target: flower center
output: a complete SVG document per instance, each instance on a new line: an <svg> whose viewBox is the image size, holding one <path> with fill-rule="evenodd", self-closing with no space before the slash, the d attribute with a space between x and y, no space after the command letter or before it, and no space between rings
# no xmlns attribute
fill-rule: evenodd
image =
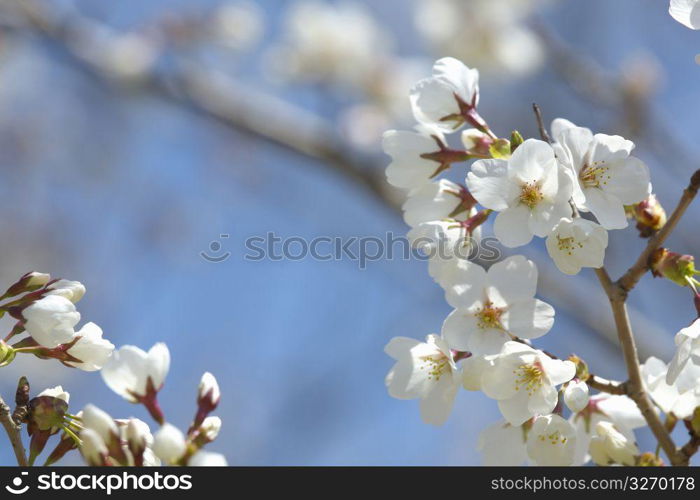
<svg viewBox="0 0 700 500"><path fill-rule="evenodd" d="M558 430L548 434L540 434L539 437L540 441L549 441L551 445L566 444L568 438L564 436Z"/></svg>
<svg viewBox="0 0 700 500"><path fill-rule="evenodd" d="M427 371L428 376L428 380L433 380L436 382L449 370L450 366L447 357L443 355L430 355L422 358L423 363L420 367L420 370Z"/></svg>
<svg viewBox="0 0 700 500"><path fill-rule="evenodd" d="M597 161L589 165L585 165L579 173L579 178L584 188L600 187L606 185L611 177L609 173L610 168L605 165L606 161Z"/></svg>
<svg viewBox="0 0 700 500"><path fill-rule="evenodd" d="M492 303L487 301L484 306L478 309L474 315L477 319L477 326L482 329L504 329L500 319L505 309L494 307Z"/></svg>
<svg viewBox="0 0 700 500"><path fill-rule="evenodd" d="M537 182L534 181L529 183L524 183L521 187L521 193L519 199L521 203L527 206L532 209L543 199L543 195Z"/></svg>
<svg viewBox="0 0 700 500"><path fill-rule="evenodd" d="M544 371L539 363L534 363L532 364L525 364L521 365L515 370L512 372L516 375L515 384L515 390L518 391L523 386L530 396L542 386L544 381Z"/></svg>
<svg viewBox="0 0 700 500"><path fill-rule="evenodd" d="M573 237L562 238L557 234L557 245L559 250L566 253L571 256L573 252L576 248L582 249L584 245Z"/></svg>

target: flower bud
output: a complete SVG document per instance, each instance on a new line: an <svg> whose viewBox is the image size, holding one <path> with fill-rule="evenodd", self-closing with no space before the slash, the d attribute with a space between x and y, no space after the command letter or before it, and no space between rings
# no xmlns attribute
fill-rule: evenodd
<svg viewBox="0 0 700 500"><path fill-rule="evenodd" d="M205 372L202 376L199 384L197 400L198 408L193 422L188 431L188 435L201 426L206 416L214 410L218 406L221 395L217 380L211 373Z"/></svg>
<svg viewBox="0 0 700 500"><path fill-rule="evenodd" d="M154 436L153 451L163 462L171 464L176 463L180 458L184 456L187 447L184 435L178 428L168 423L164 423L162 427L158 430Z"/></svg>
<svg viewBox="0 0 700 500"><path fill-rule="evenodd" d="M516 130L511 133L510 146L511 144L511 154L515 152L515 151L524 141L524 139L520 132Z"/></svg>
<svg viewBox="0 0 700 500"><path fill-rule="evenodd" d="M670 251L665 248L658 248L652 255L650 261L650 266L652 273L656 277L664 277L681 286L687 286L697 272L694 267L694 257L691 255L684 255Z"/></svg>
<svg viewBox="0 0 700 500"><path fill-rule="evenodd" d="M91 466L102 466L107 465L108 453L107 447L98 433L91 429L84 429L80 434L81 442L80 451L87 464Z"/></svg>
<svg viewBox="0 0 700 500"><path fill-rule="evenodd" d="M187 466L227 466L228 464L226 459L224 455L217 453L203 451L199 451L191 457L188 461Z"/></svg>
<svg viewBox="0 0 700 500"><path fill-rule="evenodd" d="M194 445L199 448L215 440L221 430L222 422L220 418L215 416L210 416L205 418L198 430L196 436L193 441Z"/></svg>
<svg viewBox="0 0 700 500"><path fill-rule="evenodd" d="M86 289L84 285L78 281L73 281L62 279L50 285L48 295L56 295L64 297L74 303L76 303L83 297L86 292Z"/></svg>
<svg viewBox="0 0 700 500"><path fill-rule="evenodd" d="M462 131L461 137L462 143L466 149L473 153L481 155L490 155L490 148L493 143L493 139L487 134L477 129L473 128Z"/></svg>
<svg viewBox="0 0 700 500"><path fill-rule="evenodd" d="M658 201L654 194L650 194L645 200L632 206L629 212L632 217L637 221L637 228L640 232L640 236L645 237L649 237L655 232L662 228L666 224L667 218L666 213L663 207Z"/></svg>
<svg viewBox="0 0 700 500"><path fill-rule="evenodd" d="M564 400L567 406L572 412L577 413L583 410L588 405L589 395L588 385L586 383L579 380L575 380L568 383L564 391Z"/></svg>
<svg viewBox="0 0 700 500"><path fill-rule="evenodd" d="M11 363L14 359L16 355L15 350L4 341L0 339L0 367L6 366Z"/></svg>
<svg viewBox="0 0 700 500"><path fill-rule="evenodd" d="M36 272L30 272L25 274L16 282L7 289L3 296L4 298L11 297L27 292L30 292L38 289L46 285L51 279L49 274Z"/></svg>
<svg viewBox="0 0 700 500"><path fill-rule="evenodd" d="M147 424L139 419L132 418L126 423L125 435L128 446L134 458L135 465L140 466L144 465L144 453L147 448L153 444L153 437Z"/></svg>
<svg viewBox="0 0 700 500"><path fill-rule="evenodd" d="M576 374L575 378L585 382L589 377L590 375L587 363L582 359L574 354L569 356L568 360L572 362L576 365Z"/></svg>
<svg viewBox="0 0 700 500"><path fill-rule="evenodd" d="M85 428L91 429L98 433L105 443L109 443L115 440L119 440L119 430L115 422L109 414L91 404L88 404L83 411L83 424Z"/></svg>
<svg viewBox="0 0 700 500"><path fill-rule="evenodd" d="M198 389L198 406L206 406L212 410L213 410L218 406L221 395L217 380L211 373L206 372L202 375Z"/></svg>

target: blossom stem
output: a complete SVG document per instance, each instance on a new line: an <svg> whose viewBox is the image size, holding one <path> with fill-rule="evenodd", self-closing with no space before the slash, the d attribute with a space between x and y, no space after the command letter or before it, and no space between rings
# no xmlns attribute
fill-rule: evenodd
<svg viewBox="0 0 700 500"><path fill-rule="evenodd" d="M63 428L64 432L70 436L79 447L82 443L81 439L68 427L70 426L63 426Z"/></svg>

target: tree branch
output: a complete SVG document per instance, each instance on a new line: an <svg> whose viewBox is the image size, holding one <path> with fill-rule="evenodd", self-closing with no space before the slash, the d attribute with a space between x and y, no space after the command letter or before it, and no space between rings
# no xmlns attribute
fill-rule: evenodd
<svg viewBox="0 0 700 500"><path fill-rule="evenodd" d="M655 250L662 246L665 240L675 228L688 207L695 197L700 187L700 170L697 170L692 176L689 184L683 192L678 204L669 218L667 222L655 235L650 238L646 247L642 252L636 261L618 281L619 287L626 292L629 292L649 269L649 261Z"/></svg>
<svg viewBox="0 0 700 500"><path fill-rule="evenodd" d="M616 395L625 395L627 392L627 388L626 383L623 382L613 381L591 374L586 381L589 387L605 393Z"/></svg>
<svg viewBox="0 0 700 500"><path fill-rule="evenodd" d="M689 186L685 191L678 206L665 226L650 241L635 265L617 282L612 281L606 269L602 267L595 270L596 275L610 302L614 320L628 375L628 381L623 384L607 384L592 377L592 388L596 385L605 389L619 391L634 400L652 432L673 465L687 465L687 461L677 448L668 430L661 420L645 390L640 368L639 357L626 306L627 294L648 268L647 262L653 251L660 246L676 225L697 192L700 181L700 170L693 177ZM542 140L552 142L546 130L540 109L537 104L533 104L533 108ZM572 202L574 217L579 216ZM629 283L628 287L623 286L625 278Z"/></svg>
<svg viewBox="0 0 700 500"><path fill-rule="evenodd" d="M18 465L23 466L28 466L25 449L21 437L21 425L16 424L12 418L11 409L0 396L0 422L4 428L7 434L13 449Z"/></svg>
<svg viewBox="0 0 700 500"><path fill-rule="evenodd" d="M626 292L617 285L612 283L607 272L603 267L595 270L601 284L609 298L629 379L625 384L625 394L634 400L652 432L673 465L683 465L682 458L677 454L676 446L646 393L641 373L636 344L627 312L625 301L627 296Z"/></svg>

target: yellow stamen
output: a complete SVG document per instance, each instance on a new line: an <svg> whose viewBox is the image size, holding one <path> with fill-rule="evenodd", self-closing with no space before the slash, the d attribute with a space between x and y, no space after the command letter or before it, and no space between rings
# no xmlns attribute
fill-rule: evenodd
<svg viewBox="0 0 700 500"><path fill-rule="evenodd" d="M544 198L541 192L540 187L537 182L533 182L529 183L524 183L521 187L520 202L525 205L532 210Z"/></svg>
<svg viewBox="0 0 700 500"><path fill-rule="evenodd" d="M585 165L581 170L579 174L579 178L584 188L600 187L606 185L611 177L609 173L610 168L605 165L606 161L596 161L589 165Z"/></svg>

